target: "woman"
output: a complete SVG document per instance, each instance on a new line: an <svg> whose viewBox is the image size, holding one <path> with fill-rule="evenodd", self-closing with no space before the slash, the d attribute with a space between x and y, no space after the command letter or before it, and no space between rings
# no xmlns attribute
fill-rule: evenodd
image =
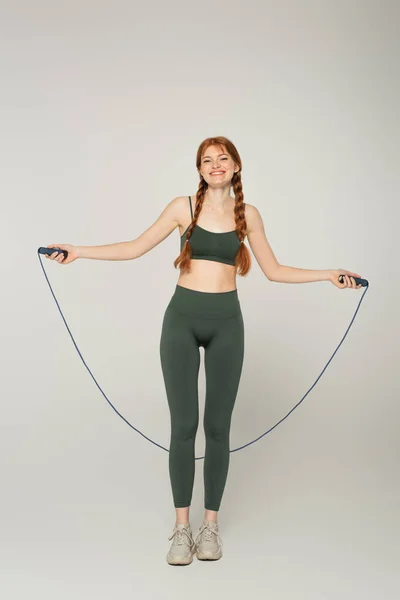
<svg viewBox="0 0 400 600"><path fill-rule="evenodd" d="M236 274L244 276L249 272L251 263L250 254L244 243L246 237L261 269L270 281L285 283L299 283L328 280L338 287L358 289L353 278L359 274L343 270L305 270L279 264L266 238L262 219L257 208L244 203L241 176L242 163L236 148L229 139L222 136L204 139L197 150L196 164L200 179L198 190L193 196L176 197L166 207L155 223L134 240L101 246L77 246L54 244L48 246L68 250L68 257L55 253L48 258L67 265L77 258L112 260L126 260L138 258L153 248L179 227L182 251L173 264L181 271L174 293L165 311L160 340L160 357L171 419L171 432L169 456L169 470L176 517L174 529L169 539L174 539L166 558L169 564L191 564L194 552L200 560L218 560L222 555L217 517L227 478L230 455L229 440L231 420L242 369L244 350L244 325L236 285ZM198 426L198 376L200 360L199 346L204 348L206 387L204 422L206 445L204 464L205 516L195 542L192 536L189 515L195 471L195 439ZM344 274L344 281L341 285L337 277ZM232 185L233 197L229 194Z"/></svg>

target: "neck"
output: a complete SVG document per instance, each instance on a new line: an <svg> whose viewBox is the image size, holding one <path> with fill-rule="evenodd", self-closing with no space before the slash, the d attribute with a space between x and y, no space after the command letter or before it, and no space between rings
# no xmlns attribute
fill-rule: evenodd
<svg viewBox="0 0 400 600"><path fill-rule="evenodd" d="M209 187L205 195L203 205L209 206L212 209L218 211L223 212L225 207L230 203L232 199L229 193L230 189L229 188L219 189L221 188L214 189Z"/></svg>

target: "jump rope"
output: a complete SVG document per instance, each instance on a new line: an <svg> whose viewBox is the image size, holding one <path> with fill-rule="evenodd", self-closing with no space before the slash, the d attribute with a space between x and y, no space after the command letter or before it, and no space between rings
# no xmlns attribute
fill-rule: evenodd
<svg viewBox="0 0 400 600"><path fill-rule="evenodd" d="M65 319L47 276L40 254L45 254L50 255L56 252L63 252L67 258L68 252L59 248L54 248L38 247L38 257L44 274L59 311L79 355L82 361L89 372L95 383L107 401L117 414L133 429L149 441L160 448L168 452L169 450L149 438L132 425L113 405L101 388L84 359L77 345ZM367 291L370 283L365 279L354 277L356 285L360 285L366 288L359 302L353 317L342 339L329 360L314 383L301 399L286 415L271 428L254 440L242 446L230 451L230 453L236 452L254 443L259 440L274 429L294 411L314 387L317 383L328 366L346 337ZM341 273L338 278L340 283L343 283L344 277ZM196 457L195 460L200 460L206 458L204 457Z"/></svg>

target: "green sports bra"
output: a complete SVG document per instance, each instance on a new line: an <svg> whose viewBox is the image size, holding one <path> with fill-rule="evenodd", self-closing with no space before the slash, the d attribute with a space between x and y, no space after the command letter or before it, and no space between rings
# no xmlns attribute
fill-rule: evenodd
<svg viewBox="0 0 400 600"><path fill-rule="evenodd" d="M209 260L219 262L226 264L235 265L236 255L241 243L236 230L225 232L216 233L205 229L196 224L190 238L190 242L192 250L192 259L198 259ZM182 251L186 238L186 234L190 224L181 237L181 242L180 247ZM191 197L188 195L192 221L193 219L193 212L192 208Z"/></svg>

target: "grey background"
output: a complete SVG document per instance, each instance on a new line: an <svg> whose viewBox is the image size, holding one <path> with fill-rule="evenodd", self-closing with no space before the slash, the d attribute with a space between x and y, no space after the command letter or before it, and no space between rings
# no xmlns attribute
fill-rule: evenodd
<svg viewBox="0 0 400 600"><path fill-rule="evenodd" d="M398 597L399 532L398 341L398 260L399 4L395 1L138 3L71 1L1 3L1 117L2 361L0 594L5 598L77 599L128 598L245 597L306 600ZM310 269L343 268L361 273L371 284L349 334L318 384L289 418L255 444L233 454L219 517L224 556L220 561L171 570L165 559L175 518L168 472L168 453L145 440L113 412L81 362L48 287L35 251L51 243L98 245L136 238L151 225L172 198L197 191L195 156L200 141L213 134L232 138L242 157L245 201L260 209L269 241L281 264ZM166 448L169 443L169 415L158 352L162 318L179 276L172 263L180 251L178 230L137 261L117 262L82 260L65 267L46 261L44 266L79 348L109 400L137 429ZM237 282L246 328L245 361L231 428L231 450L255 439L288 413L313 384L345 333L364 290L340 290L327 281L303 285L272 284L264 277L254 258L251 273ZM195 534L203 516L203 460L196 462L196 477L190 518ZM203 456L204 366L200 366L200 422L195 456Z"/></svg>

